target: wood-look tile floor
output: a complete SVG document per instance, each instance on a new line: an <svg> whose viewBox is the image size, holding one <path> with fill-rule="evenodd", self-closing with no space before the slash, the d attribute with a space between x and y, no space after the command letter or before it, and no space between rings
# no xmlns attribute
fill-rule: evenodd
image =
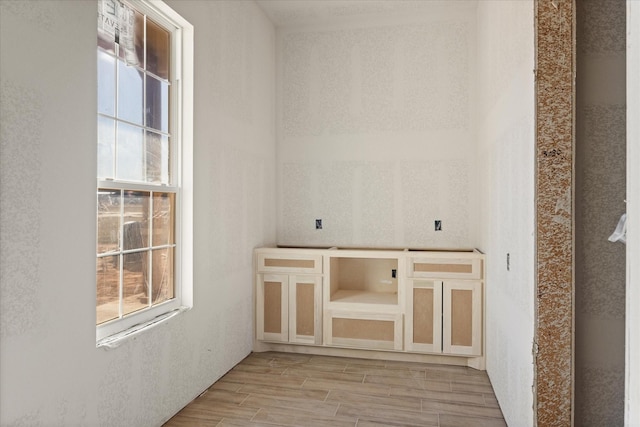
<svg viewBox="0 0 640 427"><path fill-rule="evenodd" d="M428 364L268 352L251 354L166 423L165 427L208 426L383 426L490 427L506 425L486 372L470 368Z"/></svg>

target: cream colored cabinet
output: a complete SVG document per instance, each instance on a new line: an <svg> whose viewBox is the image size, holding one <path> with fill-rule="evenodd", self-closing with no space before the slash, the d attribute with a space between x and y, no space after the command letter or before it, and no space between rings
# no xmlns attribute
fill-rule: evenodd
<svg viewBox="0 0 640 427"><path fill-rule="evenodd" d="M257 339L266 341L285 342L289 342L289 276L285 274L259 274L257 279L256 298L256 329Z"/></svg>
<svg viewBox="0 0 640 427"><path fill-rule="evenodd" d="M324 341L326 345L381 350L403 350L403 332L404 284L398 273L404 266L404 258L398 256L399 252L352 250L342 250L326 256L324 260L325 272L324 303Z"/></svg>
<svg viewBox="0 0 640 427"><path fill-rule="evenodd" d="M328 346L335 346L361 348L376 350L402 350L403 342L402 315L398 313L387 313L370 311L326 310L324 318L325 341Z"/></svg>
<svg viewBox="0 0 640 427"><path fill-rule="evenodd" d="M322 344L321 315L321 277L315 276L277 274L261 274L258 278L258 284L256 298L257 339L266 341L317 344Z"/></svg>
<svg viewBox="0 0 640 427"><path fill-rule="evenodd" d="M322 274L316 274L322 272L322 257L311 254L289 253L258 253L256 259L258 272L256 282L256 339L263 341L320 345L322 341Z"/></svg>
<svg viewBox="0 0 640 427"><path fill-rule="evenodd" d="M408 275L413 277L408 279L407 303L405 329L405 350L410 351L450 355L481 356L483 344L483 304L482 257L455 258L457 257L429 257L411 258L408 263Z"/></svg>
<svg viewBox="0 0 640 427"><path fill-rule="evenodd" d="M419 279L409 279L409 290L407 293L407 308L405 328L405 350L410 351L432 353L442 353L442 281Z"/></svg>
<svg viewBox="0 0 640 427"><path fill-rule="evenodd" d="M484 255L476 251L422 251L385 249L289 248L261 248L255 250L256 282L256 351L275 350L344 355L387 357L392 353L373 355L370 351L393 352L395 358L406 356L406 360L423 360L438 363L464 364L484 370Z"/></svg>
<svg viewBox="0 0 640 427"><path fill-rule="evenodd" d="M478 356L482 355L482 283L478 281L447 280L443 282L442 291L443 304L442 337L442 350L443 354Z"/></svg>
<svg viewBox="0 0 640 427"><path fill-rule="evenodd" d="M440 252L427 255L423 253L416 256L413 253L408 263L408 276L418 278L451 279L481 279L483 274L483 260L480 254L475 252L461 253L457 254L453 253Z"/></svg>

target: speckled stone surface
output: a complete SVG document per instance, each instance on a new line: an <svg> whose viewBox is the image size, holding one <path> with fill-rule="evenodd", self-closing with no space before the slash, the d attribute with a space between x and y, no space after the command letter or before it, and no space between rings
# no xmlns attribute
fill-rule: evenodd
<svg viewBox="0 0 640 427"><path fill-rule="evenodd" d="M573 204L574 101L575 39L574 35L575 7L571 0L536 1L537 26L537 87L536 116L537 144L536 148L537 196L537 292L536 303L537 309L536 340L537 345L536 364L536 421L538 426L572 426L573 302Z"/></svg>

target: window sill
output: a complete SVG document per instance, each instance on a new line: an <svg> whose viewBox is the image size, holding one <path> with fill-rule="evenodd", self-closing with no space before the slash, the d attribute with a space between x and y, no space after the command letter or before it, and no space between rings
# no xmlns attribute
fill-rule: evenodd
<svg viewBox="0 0 640 427"><path fill-rule="evenodd" d="M184 306L164 314L160 315L153 319L133 326L130 328L110 336L104 338L96 342L96 348L112 349L118 347L128 340L133 339L139 334L143 332L151 329L164 323L173 317L183 312L189 311L190 307L185 307Z"/></svg>

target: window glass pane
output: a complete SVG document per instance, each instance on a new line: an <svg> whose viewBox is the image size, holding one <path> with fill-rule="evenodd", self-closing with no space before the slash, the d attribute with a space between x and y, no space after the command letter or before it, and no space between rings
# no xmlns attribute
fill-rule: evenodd
<svg viewBox="0 0 640 427"><path fill-rule="evenodd" d="M148 264L148 251L143 251L123 255L123 315L125 315L144 308L148 307L148 283L147 278Z"/></svg>
<svg viewBox="0 0 640 427"><path fill-rule="evenodd" d="M115 133L115 120L101 116L98 116L98 157L97 161L98 171L98 178L115 178L114 167Z"/></svg>
<svg viewBox="0 0 640 427"><path fill-rule="evenodd" d="M125 21L121 25L119 37L119 57L123 59L128 64L144 68L144 15L126 6L124 14L126 15Z"/></svg>
<svg viewBox="0 0 640 427"><path fill-rule="evenodd" d="M119 190L112 190L98 189L97 208L98 213L97 230L97 253L100 254L117 251L119 250L120 228L121 206L121 198Z"/></svg>
<svg viewBox="0 0 640 427"><path fill-rule="evenodd" d="M144 181L144 148L143 129L123 123L118 123L117 142L117 178L123 180L140 181Z"/></svg>
<svg viewBox="0 0 640 427"><path fill-rule="evenodd" d="M157 24L151 20L147 19L147 62L146 69L156 75L164 79L169 79L169 67L170 37L169 32L162 28Z"/></svg>
<svg viewBox="0 0 640 427"><path fill-rule="evenodd" d="M119 256L109 256L97 258L97 294L96 307L97 325L119 317L119 269L118 260Z"/></svg>
<svg viewBox="0 0 640 427"><path fill-rule="evenodd" d="M148 131L146 134L147 135L146 144L146 160L147 170L146 168L147 177L146 181L150 183L156 183L169 184L169 137Z"/></svg>
<svg viewBox="0 0 640 427"><path fill-rule="evenodd" d="M134 67L125 65L122 61L118 61L118 67L119 78L118 89L118 118L140 125L144 124L143 123L143 73Z"/></svg>
<svg viewBox="0 0 640 427"><path fill-rule="evenodd" d="M146 84L146 126L167 133L169 132L169 84L147 75Z"/></svg>
<svg viewBox="0 0 640 427"><path fill-rule="evenodd" d="M149 221L149 211L150 193L142 191L124 191L123 245L123 250L128 250L149 247L149 235L148 231Z"/></svg>
<svg viewBox="0 0 640 427"><path fill-rule="evenodd" d="M101 33L99 30L98 35L98 46L111 53L115 54L115 45L113 36L111 36L107 34Z"/></svg>
<svg viewBox="0 0 640 427"><path fill-rule="evenodd" d="M166 248L152 251L152 263L153 267L152 282L152 304L157 304L170 299L174 298L173 273L174 266L173 261L174 248Z"/></svg>
<svg viewBox="0 0 640 427"><path fill-rule="evenodd" d="M116 77L116 60L115 58L100 50L98 50L98 62L97 66L98 72L98 112L104 114L115 116L115 99Z"/></svg>
<svg viewBox="0 0 640 427"><path fill-rule="evenodd" d="M169 245L174 243L174 236L175 218L174 214L175 210L175 193L154 193L153 200L153 246Z"/></svg>
<svg viewBox="0 0 640 427"><path fill-rule="evenodd" d="M98 29L98 46L99 46L108 52L115 54L116 51L115 46L116 46L115 41L113 34L108 34Z"/></svg>
<svg viewBox="0 0 640 427"><path fill-rule="evenodd" d="M118 9L114 0L113 2L107 1L98 1L98 19L97 23L98 31L98 46L113 53L115 52L115 27L117 26L118 18Z"/></svg>

